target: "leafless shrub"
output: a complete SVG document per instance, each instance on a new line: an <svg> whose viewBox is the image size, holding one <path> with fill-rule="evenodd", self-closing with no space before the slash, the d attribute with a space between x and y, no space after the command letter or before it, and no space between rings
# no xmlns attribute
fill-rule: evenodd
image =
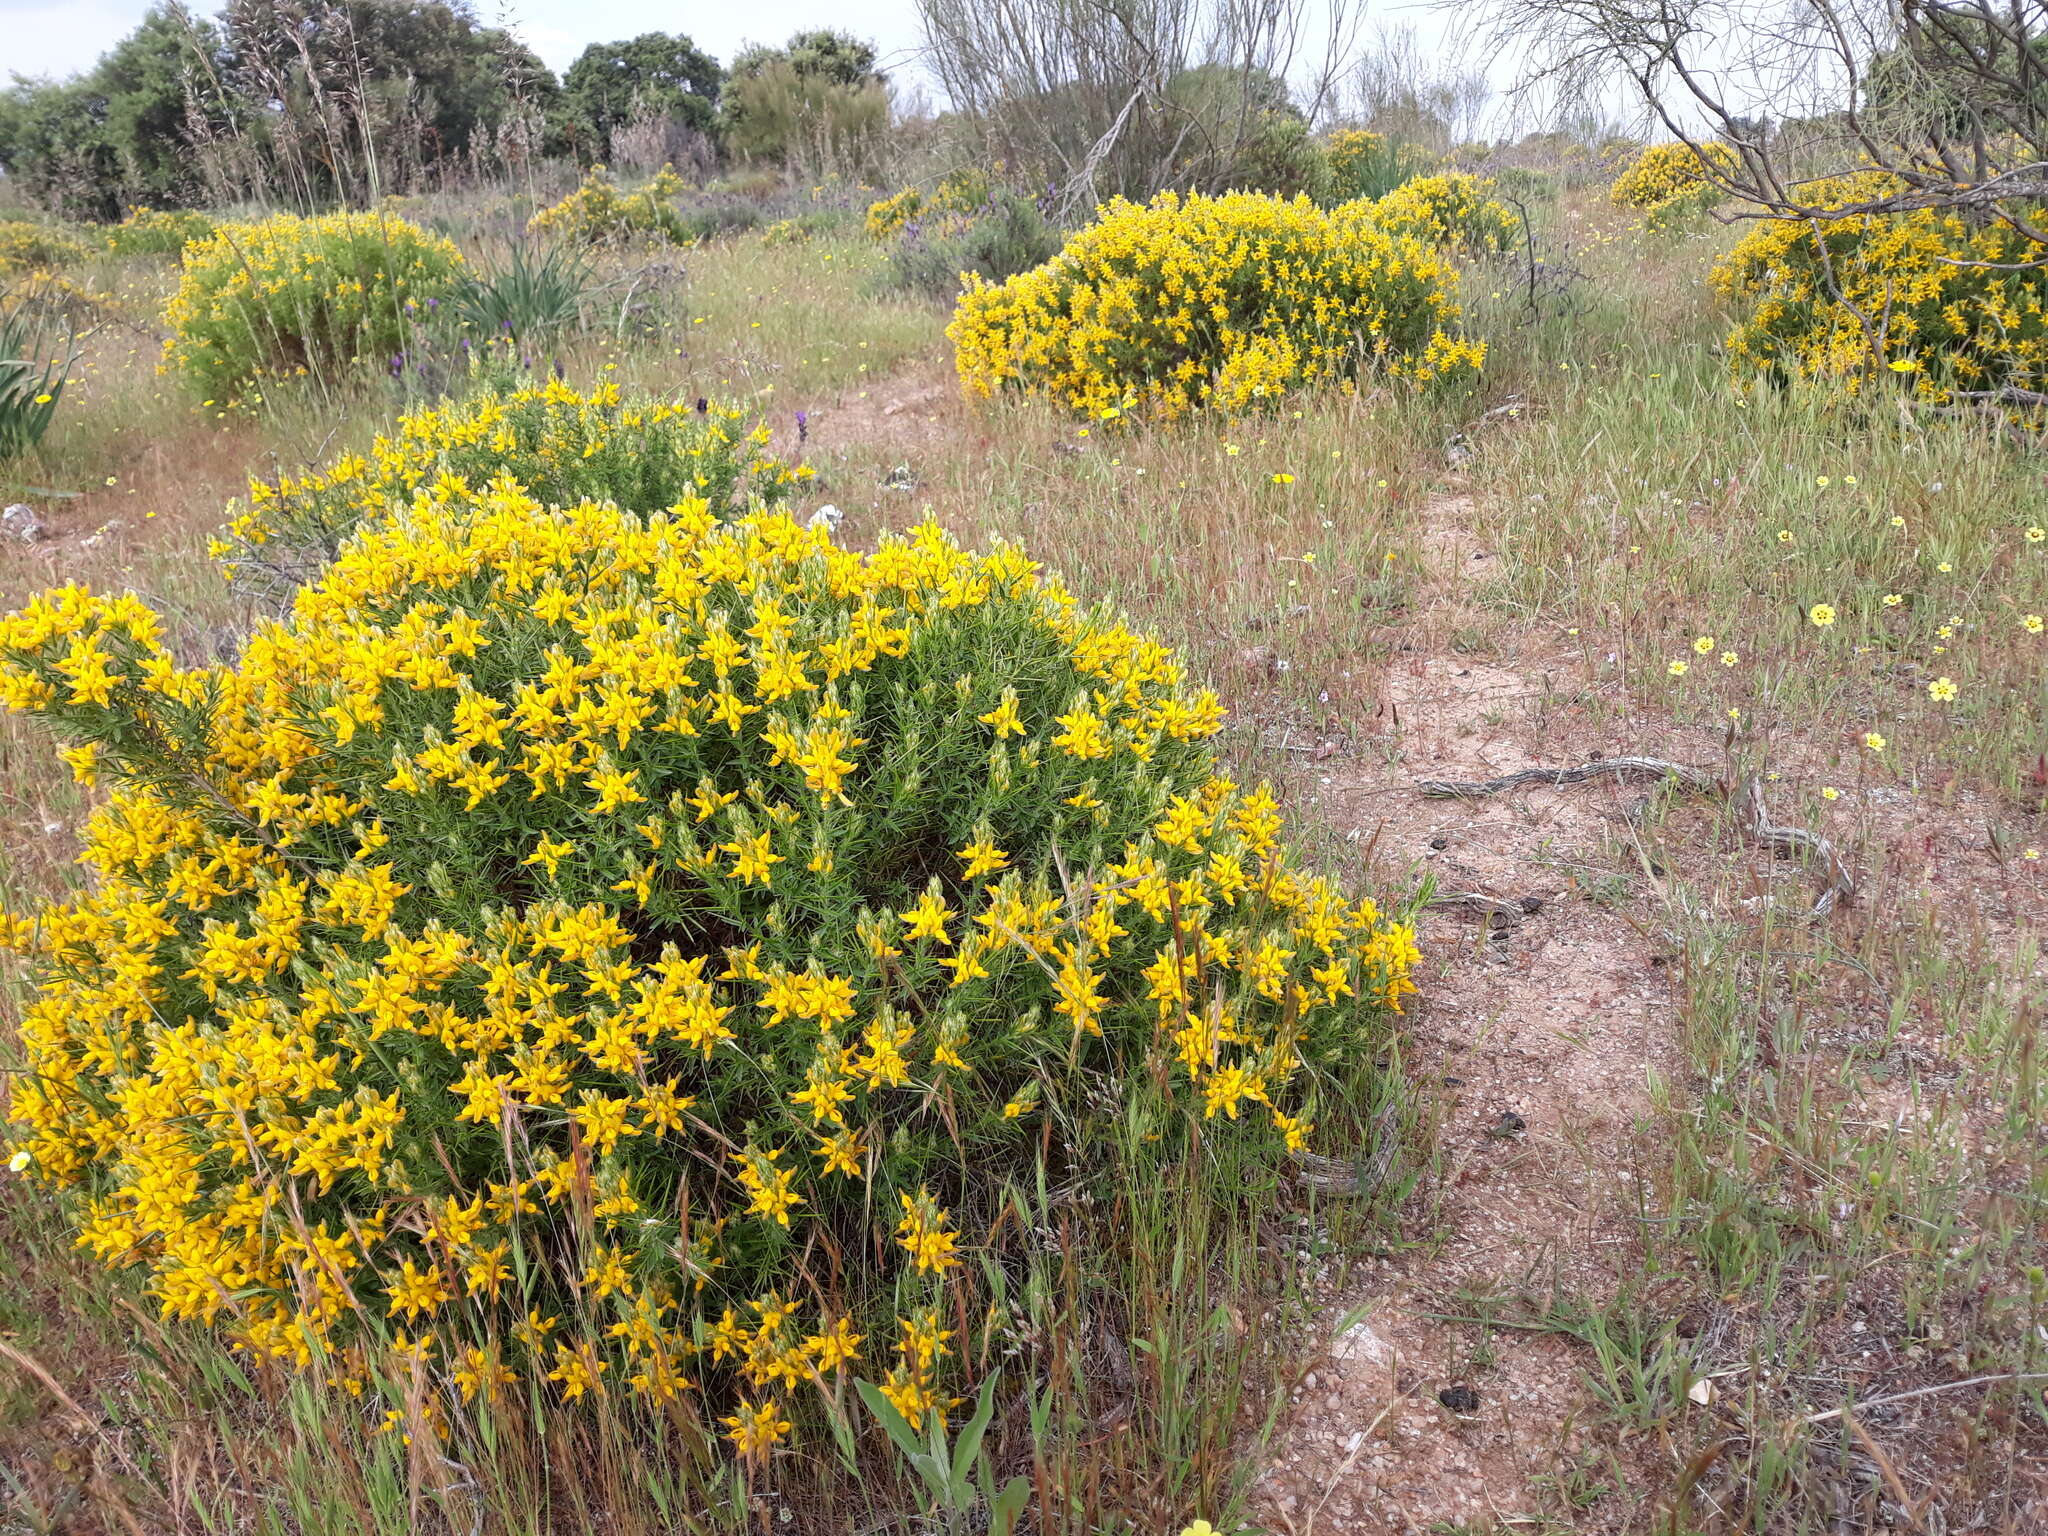
<svg viewBox="0 0 2048 1536"><path fill-rule="evenodd" d="M1734 167L1708 173L1740 205L1733 217L1814 217L1938 208L2004 221L2033 241L2048 241L2030 204L2048 197L2048 0L1460 0L1481 17L1493 45L1524 53L1529 69L1519 91L1525 101L1544 99L1554 108L1606 104L1619 89L1640 104L1647 125L1690 144L1718 137L1740 152ZM1849 204L1818 201L1807 194L1817 180L1873 168L1895 176L1898 189Z"/></svg>
<svg viewBox="0 0 2048 1536"><path fill-rule="evenodd" d="M1494 90L1483 71L1467 67L1448 55L1424 51L1411 27L1381 28L1359 55L1343 86L1342 105L1361 127L1441 153L1475 138Z"/></svg>
<svg viewBox="0 0 2048 1536"><path fill-rule="evenodd" d="M690 181L703 182L717 170L717 149L705 134L673 114L645 109L637 111L628 122L612 131L610 138L610 164L642 174L652 174L666 164Z"/></svg>
<svg viewBox="0 0 2048 1536"><path fill-rule="evenodd" d="M929 63L943 91L982 138L985 153L1055 187L1058 212L1067 216L1114 192L1142 197L1158 189L1220 191L1271 144L1275 117L1315 120L1325 116L1354 46L1358 11L1354 0L943 0L919 0Z"/></svg>

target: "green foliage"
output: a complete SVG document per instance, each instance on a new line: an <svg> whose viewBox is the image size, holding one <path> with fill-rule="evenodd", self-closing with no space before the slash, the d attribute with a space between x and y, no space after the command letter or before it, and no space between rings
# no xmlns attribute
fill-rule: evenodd
<svg viewBox="0 0 2048 1536"><path fill-rule="evenodd" d="M948 1533L969 1530L989 1536L1010 1536L1029 1499L1030 1486L1022 1476L1014 1476L997 1492L981 1449L993 1414L997 1376L992 1373L984 1378L975 1409L956 1442L948 1446L944 1417L934 1410L922 1427L912 1425L877 1385L863 1379L855 1382L860 1398L921 1480L929 1512Z"/></svg>
<svg viewBox="0 0 2048 1536"><path fill-rule="evenodd" d="M987 282L999 282L1053 259L1063 244L1061 233L1046 219L1035 201L1005 189L993 193L973 212L937 214L908 223L889 252L888 287L935 299L952 300L960 291L964 274L971 274Z"/></svg>
<svg viewBox="0 0 2048 1536"><path fill-rule="evenodd" d="M1326 151L1313 137L1305 119L1293 109L1263 109L1252 120L1237 153L1237 166L1231 181L1232 187L1283 196L1306 195L1319 202L1327 202L1335 179Z"/></svg>
<svg viewBox="0 0 2048 1536"><path fill-rule="evenodd" d="M708 133L714 126L718 97L726 75L716 61L683 35L651 32L623 41L589 45L570 67L563 79L563 105L598 159L609 153L610 133L643 113L662 113L695 130Z"/></svg>
<svg viewBox="0 0 2048 1536"><path fill-rule="evenodd" d="M247 134L270 160L261 174L312 206L338 198L358 201L431 183L434 170L495 155L495 135L512 126L523 141L540 137L539 119L558 109L560 88L552 72L509 32L484 25L463 0L334 0L322 26L304 31L290 7L247 3L228 6L222 20L229 75L248 83L236 106ZM322 152L309 157L299 145L322 143ZM537 153L543 145L527 141L521 153Z"/></svg>
<svg viewBox="0 0 2048 1536"><path fill-rule="evenodd" d="M1526 167L1509 165L1491 168L1486 174L1490 176L1503 200L1514 200L1529 204L1555 203L1561 194L1558 178L1550 173Z"/></svg>
<svg viewBox="0 0 2048 1536"><path fill-rule="evenodd" d="M322 382L367 359L386 359L405 350L422 321L423 307L446 296L462 272L462 258L450 241L382 212L328 215L310 220L283 213L253 224L223 225L212 238L185 247L180 285L164 313L172 332L164 362L201 399L229 401L263 380L311 377Z"/></svg>
<svg viewBox="0 0 2048 1536"><path fill-rule="evenodd" d="M877 68L877 52L872 43L827 28L796 32L780 50L756 45L742 50L733 60L732 75L737 78L752 74L778 59L787 62L798 74L846 86L858 86L884 78Z"/></svg>
<svg viewBox="0 0 2048 1536"><path fill-rule="evenodd" d="M0 97L0 168L30 198L54 210L82 218L112 220L130 203L180 204L192 200L202 192L185 135L193 113L213 124L227 121L229 110L205 61L221 49L222 37L210 21L165 4L148 11L134 32L111 48L93 69L75 80L59 83L18 81Z"/></svg>
<svg viewBox="0 0 2048 1536"><path fill-rule="evenodd" d="M13 305L9 292L0 289L0 464L5 464L37 446L47 432L57 410L75 356L68 336L61 347L53 347L55 321L38 307Z"/></svg>
<svg viewBox="0 0 2048 1536"><path fill-rule="evenodd" d="M474 337L525 342L541 339L578 324L595 275L589 260L573 247L558 245L537 250L525 241L513 244L504 258L469 272L454 285L443 308Z"/></svg>
<svg viewBox="0 0 2048 1536"><path fill-rule="evenodd" d="M742 157L820 174L863 175L878 163L889 118L888 97L870 44L833 32L798 32L783 49L753 48L736 57L720 101L720 126L728 149Z"/></svg>
<svg viewBox="0 0 2048 1536"><path fill-rule="evenodd" d="M1329 169L1327 200L1333 203L1382 198L1400 186L1434 168L1435 158L1422 148L1385 134L1350 127L1331 131L1321 142Z"/></svg>
<svg viewBox="0 0 2048 1536"><path fill-rule="evenodd" d="M425 184L450 168L541 151L544 121L560 91L552 75L531 52L504 31L481 25L466 4L435 0L333 0L313 18L304 8L243 2L226 6L218 24L172 3L157 6L88 73L61 83L19 81L0 96L0 169L33 200L74 216L112 222L127 205L190 206L212 195L322 205Z"/></svg>

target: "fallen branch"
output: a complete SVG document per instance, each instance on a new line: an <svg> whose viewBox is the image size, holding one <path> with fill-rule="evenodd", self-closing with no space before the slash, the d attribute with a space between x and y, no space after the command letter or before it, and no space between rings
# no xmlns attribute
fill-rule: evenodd
<svg viewBox="0 0 2048 1536"><path fill-rule="evenodd" d="M1497 918L1503 925L1520 924L1528 910L1519 903L1506 901L1476 892L1449 893L1435 897L1423 904L1429 908L1454 908L1474 911L1489 919L1489 925Z"/></svg>
<svg viewBox="0 0 2048 1536"><path fill-rule="evenodd" d="M1855 1411L1866 1411L1873 1407L1975 1386L2004 1383L2048 1382L2048 1373L2003 1373L1982 1375L1956 1381L1946 1382L1863 1400L1855 1405ZM1840 1408L1805 1416L1800 1422L1807 1424L1816 1424L1847 1416L1851 1409Z"/></svg>
<svg viewBox="0 0 2048 1536"><path fill-rule="evenodd" d="M1425 795L1455 798L1480 798L1523 787L1559 788L1600 778L1636 778L1672 782L1688 793L1724 799L1742 821L1750 837L1758 844L1809 858L1820 865L1826 882L1810 912L1821 917L1854 897L1855 884L1845 862L1830 840L1812 832L1771 822L1765 806L1761 779L1752 775L1732 794L1721 780L1705 771L1663 759L1635 756L1597 759L1576 767L1557 769L1528 769L1487 781L1422 780L1415 787Z"/></svg>

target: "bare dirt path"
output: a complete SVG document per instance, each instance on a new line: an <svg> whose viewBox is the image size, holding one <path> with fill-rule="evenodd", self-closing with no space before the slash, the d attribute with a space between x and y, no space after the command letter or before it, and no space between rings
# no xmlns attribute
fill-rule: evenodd
<svg viewBox="0 0 2048 1536"><path fill-rule="evenodd" d="M1385 737L1320 775L1321 813L1369 847L1382 886L1427 873L1440 895L1477 894L1521 913L1495 917L1469 907L1434 907L1423 914L1421 995L1410 1002L1404 1066L1418 1086L1437 1160L1402 1213L1402 1241L1322 1289L1326 1348L1304 1363L1249 1513L1288 1536L1437 1532L1589 1536L1653 1528L1677 1478L1672 1446L1618 1429L1590 1383L1594 1352L1559 1331L1474 1326L1492 1295L1597 1311L1643 1274L1643 1240L1669 1160L1657 1086L1688 1084L1669 930L1683 887L1800 912L1815 889L1805 870L1717 832L1711 811L1686 810L1649 833L1638 815L1643 789L1602 782L1468 800L1424 798L1417 779L1479 779L1632 752L1715 769L1725 749L1715 732L1641 714L1584 681L1579 660L1483 604L1495 564L1466 495L1442 493L1424 511L1425 579L1381 683ZM1867 900L1829 920L1828 938L1851 953L1873 924L1882 936L1925 922L2002 953L2048 928L2048 900L1994 831L2010 810L1946 782L1863 793L1857 857ZM1819 1334L1807 1391L1877 1393L1953 1379L1964 1367L1915 1346L1880 1273ZM1930 1404L1887 1426L1884 1473L1926 1506L2048 1509L2047 1479L2022 1475L1982 1505L1957 1482L1969 1459L1938 1438L1949 1422ZM1676 1323L1701 1360L1736 1359L1765 1318L1746 1297L1719 1297L1669 1273L1636 1307ZM1887 1036L1884 1011L1851 987L1810 1022L1805 1057L1828 1080L1844 1052ZM1819 1493L1854 1530L1877 1529L1890 1482L1858 1444L1845 1447ZM1971 1084L1931 1016L1892 1029L1890 1067L1968 1096ZM1811 800L1828 773L1823 749L1790 730L1774 742L1770 795ZM1912 1095L1872 1074L1851 1093L1845 1118L1878 1131L1919 1113ZM1718 1415L1710 1379L1696 1411Z"/></svg>
<svg viewBox="0 0 2048 1536"><path fill-rule="evenodd" d="M1471 802L1425 798L1411 788L1417 778L1485 778L1524 767L1578 761L1598 744L1537 665L1481 663L1433 642L1453 627L1492 559L1465 521L1470 500L1449 494L1431 502L1423 544L1429 569L1414 649L1398 655L1383 683L1395 751L1383 766L1346 765L1321 788L1327 814L1371 838L1380 866L1406 861L1434 875L1440 894L1483 894L1524 910L1519 920L1445 907L1424 914L1422 995L1410 1004L1407 1066L1433 1099L1439 1165L1409 1223L1428 1244L1369 1265L1326 1299L1332 1316L1360 1315L1303 1378L1256 1499L1259 1516L1285 1532L1403 1532L1456 1521L1481 1530L1567 1505L1587 1402L1571 1345L1548 1335L1501 1331L1473 1359L1470 1328L1441 1320L1470 1312L1462 1297L1503 1284L1605 1297L1636 1252L1630 1185L1649 1075L1675 1072L1674 1027L1663 957L1649 932L1617 914L1612 842L1627 835L1625 805L1641 791L1596 785Z"/></svg>

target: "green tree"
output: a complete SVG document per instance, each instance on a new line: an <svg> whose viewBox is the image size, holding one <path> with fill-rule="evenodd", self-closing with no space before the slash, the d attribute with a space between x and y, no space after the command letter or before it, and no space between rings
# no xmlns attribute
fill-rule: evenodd
<svg viewBox="0 0 2048 1536"><path fill-rule="evenodd" d="M666 113L688 127L707 134L714 130L718 96L726 75L717 62L685 36L651 32L629 40L589 45L570 67L562 82L565 113L592 156L603 157L612 131L642 112Z"/></svg>
<svg viewBox="0 0 2048 1536"><path fill-rule="evenodd" d="M537 137L536 124L558 110L560 86L537 57L503 30L482 25L466 0L231 0L222 13L227 69L238 96L265 109L254 116L254 129L263 136L271 171L286 195L308 203L338 198L348 202L418 184L436 167L467 155L487 163L497 155L496 135L522 113L535 122L520 129L529 138Z"/></svg>
<svg viewBox="0 0 2048 1536"><path fill-rule="evenodd" d="M884 75L877 67L873 44L832 30L798 31L781 49L755 45L736 54L720 100L719 121L729 148L746 158L789 164L801 161L818 169L857 170L871 157L889 115Z"/></svg>
<svg viewBox="0 0 2048 1536"><path fill-rule="evenodd" d="M17 81L0 99L0 168L37 202L74 217L114 218L129 204L182 205L203 191L192 166L188 137L195 115L219 123L233 110L219 89L217 71L223 40L213 25L173 2L151 9L136 29L82 76L66 82Z"/></svg>

